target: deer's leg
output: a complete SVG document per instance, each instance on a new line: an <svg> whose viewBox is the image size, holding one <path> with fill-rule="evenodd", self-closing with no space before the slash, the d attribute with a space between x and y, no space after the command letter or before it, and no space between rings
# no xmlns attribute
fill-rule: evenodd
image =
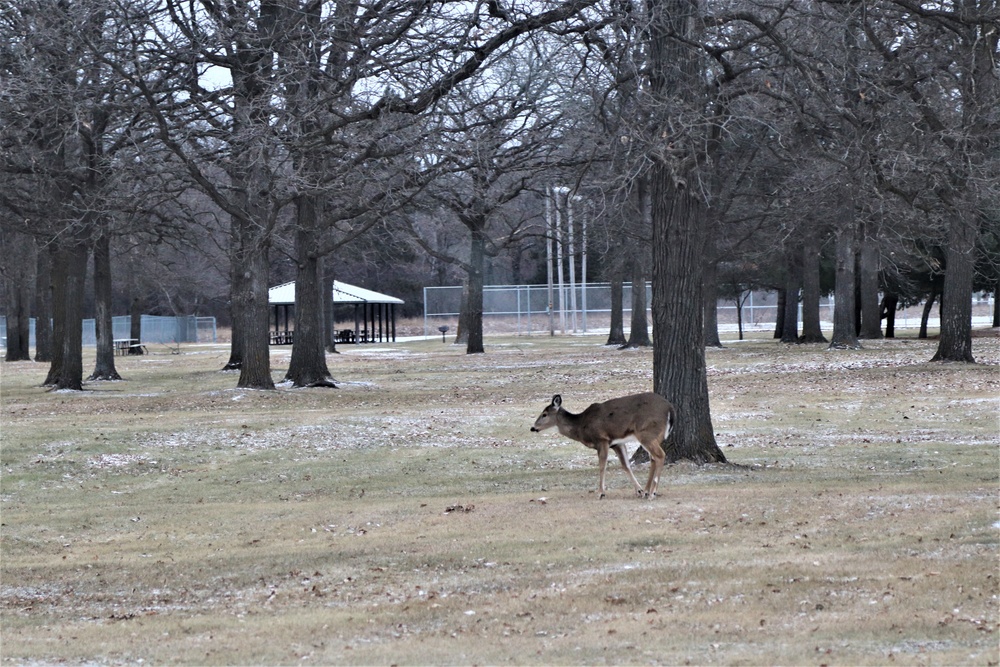
<svg viewBox="0 0 1000 667"><path fill-rule="evenodd" d="M613 446L623 468L632 482L636 490L637 495L641 498L644 494L643 488L639 483L629 465L624 445L618 444Z"/></svg>
<svg viewBox="0 0 1000 667"><path fill-rule="evenodd" d="M608 453L608 443L600 443L597 447L599 458L599 486L598 490L599 494L599 498L603 499L605 496L605 476Z"/></svg>
<svg viewBox="0 0 1000 667"><path fill-rule="evenodd" d="M657 490L659 478L665 461L665 453L659 440L655 440L649 445L643 445L650 455L650 472L645 491L648 498L653 498Z"/></svg>

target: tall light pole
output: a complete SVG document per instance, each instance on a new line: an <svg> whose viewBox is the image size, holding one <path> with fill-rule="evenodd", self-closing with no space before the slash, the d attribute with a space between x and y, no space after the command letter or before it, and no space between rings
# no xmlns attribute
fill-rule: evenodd
<svg viewBox="0 0 1000 667"><path fill-rule="evenodd" d="M554 336L554 316L553 309L554 305L553 290L553 234L554 230L552 212L551 188L546 188L545 209L546 230L547 280L548 313L550 336Z"/></svg>

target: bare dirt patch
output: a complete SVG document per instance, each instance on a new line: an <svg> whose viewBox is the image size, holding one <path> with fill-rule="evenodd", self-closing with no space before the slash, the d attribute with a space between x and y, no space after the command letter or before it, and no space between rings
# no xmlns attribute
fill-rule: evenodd
<svg viewBox="0 0 1000 667"><path fill-rule="evenodd" d="M341 389L235 391L235 375L218 372L228 355L222 347L193 346L120 362L125 382L89 384L83 393L50 393L38 388L47 368L31 363L2 364L0 514L2 659L5 664L115 664L144 662L194 664L997 664L1000 511L1000 339L976 338L977 365L928 364L935 343L908 339L866 342L864 351L837 351L758 340L707 353L716 437L733 465L667 467L656 500L636 500L623 473L610 469L608 499L596 499L596 457L575 442L527 430L555 392L575 411L597 400L652 388L651 352L607 350L596 337L489 339L488 354L471 356L440 340L347 349L328 360ZM283 375L287 349L274 352L276 381Z"/></svg>

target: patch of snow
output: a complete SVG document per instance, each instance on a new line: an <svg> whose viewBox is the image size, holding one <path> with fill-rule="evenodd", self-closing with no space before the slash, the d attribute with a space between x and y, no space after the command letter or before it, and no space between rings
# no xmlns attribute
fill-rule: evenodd
<svg viewBox="0 0 1000 667"><path fill-rule="evenodd" d="M103 454L88 461L89 465L99 468L118 468L125 467L130 465L143 464L150 460L145 455L129 454Z"/></svg>

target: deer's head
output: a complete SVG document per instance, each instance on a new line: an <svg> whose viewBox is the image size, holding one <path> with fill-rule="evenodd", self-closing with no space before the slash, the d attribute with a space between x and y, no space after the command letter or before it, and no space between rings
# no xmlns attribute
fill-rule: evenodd
<svg viewBox="0 0 1000 667"><path fill-rule="evenodd" d="M555 395L550 403L542 412L535 422L531 429L532 432L539 432L557 426L557 416L561 408L562 399L560 395Z"/></svg>

